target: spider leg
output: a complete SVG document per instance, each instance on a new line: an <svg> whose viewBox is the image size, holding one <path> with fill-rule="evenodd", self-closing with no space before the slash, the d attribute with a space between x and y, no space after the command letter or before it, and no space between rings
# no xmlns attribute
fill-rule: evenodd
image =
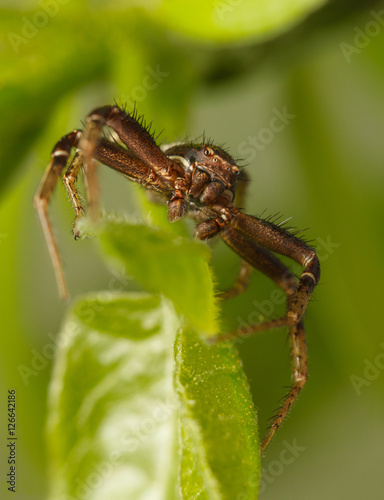
<svg viewBox="0 0 384 500"><path fill-rule="evenodd" d="M78 151L73 158L63 177L63 181L75 212L75 219L73 225L73 232L75 239L78 239L80 234L76 227L78 220L84 215L84 211L78 191L75 185L75 183L78 177L79 173L83 166L83 162L81 154Z"/></svg>
<svg viewBox="0 0 384 500"><path fill-rule="evenodd" d="M94 152L94 158L101 163L121 173L132 181L136 182L153 191L162 195L171 193L171 189L167 182L155 172L151 168L135 157L128 151L117 144L109 142L107 139L101 138ZM83 210L80 199L74 184L79 171L83 164L82 155L78 152L73 159L64 176L64 181L71 199L76 215L75 223L83 214ZM78 233L75 233L75 237L78 237Z"/></svg>
<svg viewBox="0 0 384 500"><path fill-rule="evenodd" d="M250 240L229 225L221 234L222 237L227 244L250 264L273 280L287 295L287 308L289 309L296 290L296 281L293 275L289 270L275 255L265 248L255 242ZM298 323L290 327L289 332L292 351L294 384L285 399L277 414L274 418L269 431L261 444L261 452L264 452L276 431L280 426L285 418L294 402L297 398L307 379L308 374L307 365L307 352L305 338L305 331L302 319ZM271 323L268 322L257 325L262 328L258 331L266 330L262 326ZM242 333L255 333L252 328ZM224 337L219 336L219 339Z"/></svg>
<svg viewBox="0 0 384 500"><path fill-rule="evenodd" d="M88 197L90 197L93 216L97 215L97 197L98 189L94 174L96 166L94 158L96 149L101 137L104 125L112 128L134 156L146 165L162 179L173 191L169 205L169 218L171 222L183 218L187 211L187 204L186 199L188 184L185 180L185 172L182 165L168 158L156 144L155 140L148 130L139 121L133 114L128 114L122 109L115 105L98 108L87 116L85 134L80 146L84 156L88 181Z"/></svg>
<svg viewBox="0 0 384 500"><path fill-rule="evenodd" d="M51 258L60 295L63 299L68 297L68 291L59 252L49 219L47 209L51 196L59 178L66 167L73 146L80 148L83 132L77 129L63 137L55 146L51 154L52 158L45 172L34 198L34 204L38 213ZM171 193L172 189L166 181L149 167L133 156L125 149L102 138L96 148L94 154L95 159L120 172L130 179L162 195ZM74 232L75 240L80 236L76 228L76 223L84 213L80 198L75 183L79 173L84 164L84 160L82 152L78 150L66 170L63 179L64 184L71 200L75 213Z"/></svg>
<svg viewBox="0 0 384 500"><path fill-rule="evenodd" d="M268 329L277 326L292 326L298 323L304 315L313 290L319 280L320 274L320 267L318 258L314 249L301 240L280 227L275 225L268 221L260 219L238 212L231 221L232 228L233 227L248 239L272 251L289 257L301 264L304 268L293 294L289 301L286 316L277 320L273 320L264 324L264 329ZM260 325L250 326L249 333L261 331Z"/></svg>
<svg viewBox="0 0 384 500"><path fill-rule="evenodd" d="M53 235L52 227L48 217L47 208L51 195L63 170L65 169L72 147L76 147L80 139L81 131L75 130L59 140L53 149L51 156L51 160L45 172L34 198L34 203L41 223L53 266L60 294L64 298L68 297L68 292L57 244Z"/></svg>
<svg viewBox="0 0 384 500"><path fill-rule="evenodd" d="M132 181L138 183L155 192L163 195L171 193L173 189L165 179L157 173L150 167L134 156L128 151L117 144L108 141L102 138L99 143L95 151L95 156L96 160L113 169L119 172Z"/></svg>
<svg viewBox="0 0 384 500"><path fill-rule="evenodd" d="M225 243L229 246L249 264L254 268L260 271L276 283L287 295L287 309L290 310L292 299L296 289L296 281L294 277L287 267L272 253L268 249L249 239L231 226L229 224L220 234ZM222 340L231 339L242 336L242 337L274 328L287 325L288 323L287 317L283 317L247 326L238 331L228 332L213 337L214 340Z"/></svg>
<svg viewBox="0 0 384 500"><path fill-rule="evenodd" d="M282 405L275 416L268 432L261 445L261 453L263 453L269 444L273 436L284 420L293 404L298 397L308 378L307 357L307 350L305 338L305 331L303 322L301 319L298 324L290 327L289 332L292 350L293 368L294 384L286 396Z"/></svg>

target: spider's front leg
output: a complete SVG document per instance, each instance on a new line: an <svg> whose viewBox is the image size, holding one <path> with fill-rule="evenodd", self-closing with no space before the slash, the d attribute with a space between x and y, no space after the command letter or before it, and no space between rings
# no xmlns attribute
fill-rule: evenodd
<svg viewBox="0 0 384 500"><path fill-rule="evenodd" d="M107 126L114 130L133 156L155 173L168 186L171 193L169 204L169 218L171 222L179 219L185 216L187 211L187 193L188 183L185 178L185 171L181 165L167 157L157 145L154 138L144 124L142 119L132 114L127 113L119 107L110 105L95 109L86 117L86 126L84 135L80 143L80 147L86 164L86 177L88 181L88 193L89 207L95 217L97 213L97 196L98 190L96 180L94 176L96 151L101 139L103 127Z"/></svg>
<svg viewBox="0 0 384 500"><path fill-rule="evenodd" d="M256 242L266 248L281 255L287 256L301 264L304 268L294 293L289 302L286 317L282 319L281 326L286 325L291 326L295 325L303 318L313 291L319 280L320 276L320 266L318 258L314 249L301 240L282 228L268 221L238 212L231 222L232 227L249 239Z"/></svg>
<svg viewBox="0 0 384 500"><path fill-rule="evenodd" d="M266 269L259 267L259 263L249 256L254 252L248 246L257 244L257 246L289 257L303 265L304 269L294 290L292 288L287 305L286 316L248 326L242 330L242 335L248 335L283 326L294 326L303 318L314 288L319 281L320 273L320 266L315 250L298 238L281 228L265 220L259 219L242 213L233 207L229 208L231 219L225 221L222 228L216 223L217 219L210 219L199 224L197 228L202 227L206 232L206 238L212 236L209 232L211 227L214 234L220 233L223 240L237 253L254 267L269 275ZM218 335L217 340L235 338L239 336L239 332L235 331Z"/></svg>

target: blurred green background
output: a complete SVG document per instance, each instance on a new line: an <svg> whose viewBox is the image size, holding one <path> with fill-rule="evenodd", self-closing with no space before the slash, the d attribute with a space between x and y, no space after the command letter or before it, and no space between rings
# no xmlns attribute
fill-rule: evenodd
<svg viewBox="0 0 384 500"><path fill-rule="evenodd" d="M5 434L7 389L16 388L18 396L18 492L12 498L43 498L47 490L46 457L44 435L47 390L52 360L42 355L62 321L67 305L60 301L32 199L56 139L79 125L91 108L112 102L134 104L168 141L207 134L220 144L225 142L234 157L241 157L251 178L246 210L253 215L281 213L299 228L310 227L304 234L316 244L322 265L322 277L306 317L310 376L304 392L264 457L260 499L379 499L383 497L384 422L383 418L384 342L382 319L383 248L384 58L384 3L371 1L297 2L222 0L212 2L150 1L47 1L0 2L0 244L1 372L0 429ZM284 329L247 340L239 346L258 410L261 434L290 381L289 343ZM73 215L62 186L58 187L50 208L72 296L109 287L114 277L102 263L91 240L74 242L70 232ZM248 293L225 304L222 321L231 329L250 318L268 312L277 316L281 310L269 281L255 272ZM141 215L137 189L114 172L100 169L103 208ZM232 284L240 260L219 240L213 247L213 264L220 289ZM3 439L0 450L1 470L6 470L6 446ZM124 289L136 289L135 282L124 280ZM1 477L1 488L6 492L5 477Z"/></svg>

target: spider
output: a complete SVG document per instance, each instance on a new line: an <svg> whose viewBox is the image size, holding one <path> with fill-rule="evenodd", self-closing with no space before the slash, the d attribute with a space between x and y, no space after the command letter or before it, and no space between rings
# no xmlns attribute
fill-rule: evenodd
<svg viewBox="0 0 384 500"><path fill-rule="evenodd" d="M247 176L236 164L235 160L223 149L212 144L200 143L180 143L159 147L149 129L135 111L130 113L116 105L108 105L94 110L87 116L84 130L76 130L62 137L52 150L51 159L35 196L34 201L43 229L61 296L67 296L67 289L58 250L48 217L47 206L57 181L65 169L63 179L76 215L73 232L76 240L80 235L75 225L84 212L75 184L78 175L83 166L88 206L88 213L91 219L96 219L98 211L98 185L96 175L97 161L120 172L129 179L162 197L167 204L169 221L174 222L188 215L197 221L194 236L200 240L206 240L218 235L242 258L241 268L234 285L229 291L222 293L222 298L230 298L246 290L252 268L257 269L274 281L286 294L286 316L254 324L242 329L241 335L245 336L283 326L289 327L293 364L293 385L283 401L261 446L263 452L282 423L307 380L307 356L303 318L312 293L320 277L319 261L313 248L283 227L268 220L245 214L233 203L238 188L237 202L242 197ZM304 267L298 280L274 253L289 257ZM103 135L104 127L108 127L119 139L120 143L106 139ZM216 340L237 338L240 333L236 331L217 335ZM67 166L73 147L77 151Z"/></svg>

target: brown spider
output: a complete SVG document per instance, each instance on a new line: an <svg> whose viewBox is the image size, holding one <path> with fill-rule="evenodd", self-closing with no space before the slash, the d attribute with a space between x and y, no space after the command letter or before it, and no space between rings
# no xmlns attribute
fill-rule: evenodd
<svg viewBox="0 0 384 500"><path fill-rule="evenodd" d="M206 240L218 234L243 259L240 272L232 289L221 295L227 299L245 291L252 268L256 268L270 278L287 294L286 316L249 326L241 332L232 332L217 336L216 340L232 338L288 325L292 348L294 384L274 419L270 429L261 446L263 452L299 394L307 379L307 358L303 317L313 290L319 279L320 273L319 261L313 248L287 230L269 220L265 220L242 213L233 203L237 185L242 196L246 177L226 151L211 144L184 143L158 147L153 137L136 113L127 113L117 105L98 108L87 116L85 130L75 130L59 140L53 149L50 162L35 196L34 202L42 224L61 295L66 296L67 290L60 258L47 213L47 206L57 181L65 169L64 182L76 214L75 223L84 213L75 184L79 171L84 167L89 216L96 220L98 203L98 186L95 174L96 162L100 162L120 172L133 181L162 196L168 205L169 222L173 222L188 215L198 221L195 231L195 238ZM287 256L302 265L304 269L298 281L289 270L272 252ZM104 126L110 127L126 147L105 139L102 135ZM67 167L72 148L76 148L76 153ZM74 238L79 236L74 224Z"/></svg>

